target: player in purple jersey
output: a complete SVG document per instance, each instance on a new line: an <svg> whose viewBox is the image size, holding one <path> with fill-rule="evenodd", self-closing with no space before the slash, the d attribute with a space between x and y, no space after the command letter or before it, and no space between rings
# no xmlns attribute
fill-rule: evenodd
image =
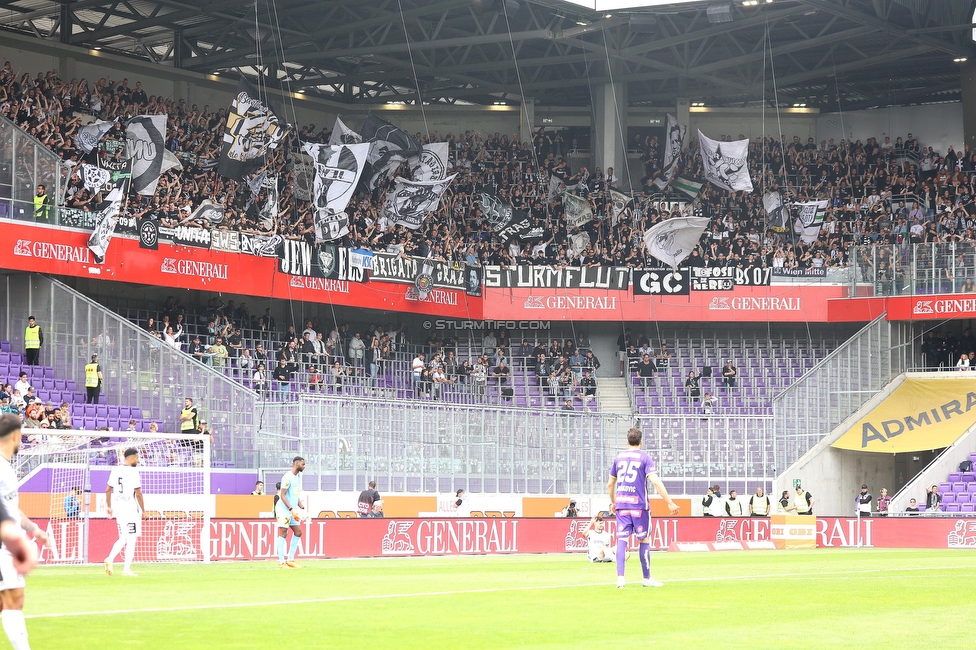
<svg viewBox="0 0 976 650"><path fill-rule="evenodd" d="M652 484L659 495L664 498L673 516L679 510L656 473L653 459L640 449L642 441L642 431L637 428L630 428L627 435L629 450L619 453L613 463L608 484L608 491L611 503L611 510L615 512L617 548L616 555L618 574L617 587L625 587L624 571L628 538L633 533L639 541L639 554L643 577L643 586L659 587L664 585L650 577L650 550L647 541L650 520L649 511L648 482Z"/></svg>

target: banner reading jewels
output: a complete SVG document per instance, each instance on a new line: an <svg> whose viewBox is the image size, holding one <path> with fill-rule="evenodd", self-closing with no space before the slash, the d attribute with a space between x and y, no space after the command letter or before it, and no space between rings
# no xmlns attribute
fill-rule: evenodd
<svg viewBox="0 0 976 650"><path fill-rule="evenodd" d="M371 281L402 283L413 285L417 277L421 264L429 264L432 268L430 275L433 280L434 287L455 289L469 291L468 280L471 274L466 271L466 264L462 262L451 263L413 257L405 257L398 254L383 252L374 252L370 277Z"/></svg>

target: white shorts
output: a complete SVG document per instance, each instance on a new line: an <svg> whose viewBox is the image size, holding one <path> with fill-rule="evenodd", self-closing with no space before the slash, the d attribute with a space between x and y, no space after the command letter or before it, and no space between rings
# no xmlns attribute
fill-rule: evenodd
<svg viewBox="0 0 976 650"><path fill-rule="evenodd" d="M4 591L21 588L25 588L25 580L24 576L18 573L14 566L11 553L3 546L0 550L0 591Z"/></svg>
<svg viewBox="0 0 976 650"><path fill-rule="evenodd" d="M141 518L138 513L133 515L128 514L116 517L116 521L118 529L119 537L127 535L132 535L137 536L141 535Z"/></svg>
<svg viewBox="0 0 976 650"><path fill-rule="evenodd" d="M609 553L609 547L601 549L588 550L587 555L590 562L599 562L603 561L606 562L615 561L615 556ZM605 557L600 559L599 555L601 550L605 551Z"/></svg>

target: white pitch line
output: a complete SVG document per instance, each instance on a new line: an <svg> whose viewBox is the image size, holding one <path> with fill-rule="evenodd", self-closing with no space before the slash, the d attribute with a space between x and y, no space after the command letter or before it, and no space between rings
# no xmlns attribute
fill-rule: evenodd
<svg viewBox="0 0 976 650"><path fill-rule="evenodd" d="M33 614L26 615L25 619L31 619L157 613L293 605L405 598L447 596L576 588L613 586L611 582L517 587L509 587L405 593L356 595L284 601L194 605L169 607ZM820 572L793 574L764 574L733 576L714 576L683 578L676 578L665 582L670 583L734 581L740 580L817 578L825 576L840 575L953 570L960 569L972 569L971 565L958 566L916 567L867 569L854 571Z"/></svg>

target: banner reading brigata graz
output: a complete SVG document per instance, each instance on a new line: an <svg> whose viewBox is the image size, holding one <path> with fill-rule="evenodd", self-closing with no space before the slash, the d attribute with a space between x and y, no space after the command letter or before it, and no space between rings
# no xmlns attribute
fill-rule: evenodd
<svg viewBox="0 0 976 650"><path fill-rule="evenodd" d="M3 221L4 238L0 238L0 268L15 270L128 282L136 284L325 303L465 319L482 319L482 299L457 289L435 288L421 301L412 283L360 282L361 274L351 268L344 256L336 256L336 273L306 273L306 269L321 268L326 262L301 246L285 247L284 243L261 237L261 246L257 246L258 236L214 237L219 231L199 231L210 233L208 248L199 241L187 241L185 246L159 240L157 249L141 248L138 239L116 235L102 265L96 263L87 245L89 233L82 230L50 227Z"/></svg>
<svg viewBox="0 0 976 650"><path fill-rule="evenodd" d="M297 556L300 560L362 557L585 552L586 546L585 530L589 520L557 518L445 518L395 519L314 519L302 523L303 534ZM976 520L947 518L901 517L867 519L824 517L816 518L816 546L823 548L875 547L880 548L976 548ZM771 540L771 522L765 518L677 518L652 518L648 540L654 550L666 550L671 544L685 542L753 542ZM221 519L211 521L209 549L210 560L276 560L274 519L233 520ZM176 519L145 526L136 551L135 562L202 560L200 520ZM52 538L52 547L43 549L40 558L43 564L78 563L83 557L83 524L82 520L37 521ZM88 557L97 561L106 556L117 537L115 522L110 519L91 519L89 523Z"/></svg>

